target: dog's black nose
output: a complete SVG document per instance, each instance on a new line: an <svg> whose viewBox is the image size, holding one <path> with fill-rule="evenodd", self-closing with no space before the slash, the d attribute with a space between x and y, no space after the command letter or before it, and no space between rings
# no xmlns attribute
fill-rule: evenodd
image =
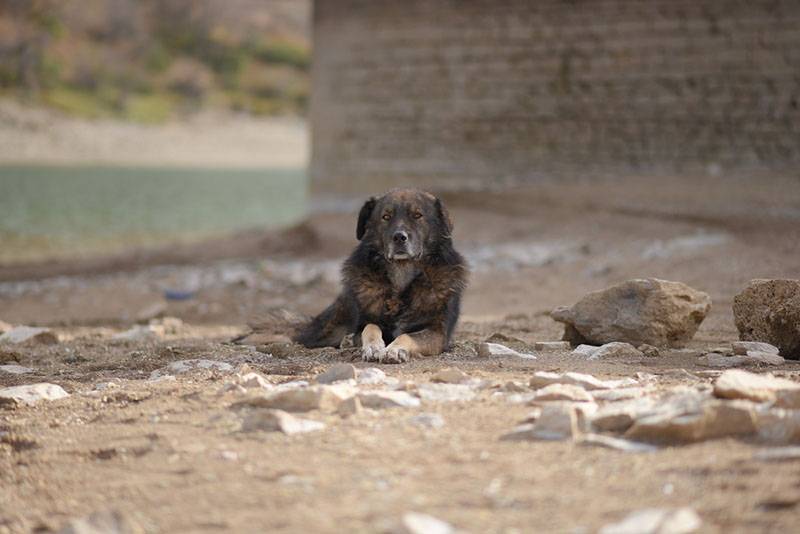
<svg viewBox="0 0 800 534"><path fill-rule="evenodd" d="M405 243L408 239L408 234L404 231L398 231L394 233L393 237L393 241L396 243L400 244Z"/></svg>

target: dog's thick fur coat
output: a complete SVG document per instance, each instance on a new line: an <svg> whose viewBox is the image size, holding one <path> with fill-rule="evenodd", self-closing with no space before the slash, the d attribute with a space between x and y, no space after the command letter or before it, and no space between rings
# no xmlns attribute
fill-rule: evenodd
<svg viewBox="0 0 800 534"><path fill-rule="evenodd" d="M339 346L346 335L357 334L356 342L361 344L363 358L368 361L397 362L407 361L412 355L435 356L447 349L459 315L461 295L466 286L467 270L464 258L453 248L450 217L441 201L429 193L417 190L393 190L379 198L371 198L364 205L359 214L356 233L359 243L342 267L343 291L332 304L298 331L295 340L308 347Z"/></svg>

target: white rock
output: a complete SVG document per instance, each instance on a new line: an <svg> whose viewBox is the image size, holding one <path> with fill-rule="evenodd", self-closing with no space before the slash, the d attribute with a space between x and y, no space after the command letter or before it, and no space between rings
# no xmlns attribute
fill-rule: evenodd
<svg viewBox="0 0 800 534"><path fill-rule="evenodd" d="M638 419L626 433L626 437L636 440L686 443L731 436L746 436L756 434L757 428L755 405L747 401L709 401L695 411L681 414L679 410L672 412L664 412Z"/></svg>
<svg viewBox="0 0 800 534"><path fill-rule="evenodd" d="M638 385L638 381L628 378L620 380L606 381L600 380L591 375L573 372L568 372L564 374L540 371L542 372L536 372L530 380L529 385L534 388L538 388L547 386L551 384L569 384L582 387L586 390L596 390L611 389Z"/></svg>
<svg viewBox="0 0 800 534"><path fill-rule="evenodd" d="M586 434L581 439L581 444L604 447L625 452L653 452L658 450L659 448L653 445L599 434Z"/></svg>
<svg viewBox="0 0 800 534"><path fill-rule="evenodd" d="M758 435L760 439L766 442L780 444L792 444L800 442L800 410L788 410L777 408L766 411L758 412L757 419Z"/></svg>
<svg viewBox="0 0 800 534"><path fill-rule="evenodd" d="M10 343L17 344L32 340L46 344L53 344L58 342L58 337L47 328L24 326L19 326L11 329L0 335L0 343Z"/></svg>
<svg viewBox="0 0 800 534"><path fill-rule="evenodd" d="M326 426L320 422L296 417L282 410L257 410L248 414L245 418L242 424L241 430L245 432L258 431L279 431L285 434L290 435L321 430Z"/></svg>
<svg viewBox="0 0 800 534"><path fill-rule="evenodd" d="M558 352L562 351L566 352L571 350L571 346L569 342L565 341L551 341L547 342L538 342L534 343L534 350L538 352Z"/></svg>
<svg viewBox="0 0 800 534"><path fill-rule="evenodd" d="M458 384L440 384L426 383L418 386L417 391L421 399L430 402L463 402L473 400L476 396L476 392L471 386Z"/></svg>
<svg viewBox="0 0 800 534"><path fill-rule="evenodd" d="M357 375L357 384L372 385L383 384L386 378L386 374L379 368L367 368L358 370Z"/></svg>
<svg viewBox="0 0 800 534"><path fill-rule="evenodd" d="M232 372L234 368L231 364L220 361L204 359L192 359L186 360L173 361L169 364L165 368L153 371L150 376L151 379L156 379L165 375L176 375L198 370L213 370L223 372Z"/></svg>
<svg viewBox="0 0 800 534"><path fill-rule="evenodd" d="M448 368L437 371L431 378L431 382L435 382L451 384L461 384L470 381L470 376L459 369L455 368Z"/></svg>
<svg viewBox="0 0 800 534"><path fill-rule="evenodd" d="M356 392L351 388L346 386L317 385L313 386L276 390L259 396L255 396L235 403L232 407L237 408L245 405L272 408L292 412L305 412L313 410L319 410L331 412L335 411L344 400L353 396Z"/></svg>
<svg viewBox="0 0 800 534"><path fill-rule="evenodd" d="M237 381L239 385L245 388L256 388L268 390L273 388L272 384L259 374L254 372L250 372L240 376Z"/></svg>
<svg viewBox="0 0 800 534"><path fill-rule="evenodd" d="M534 396L534 401L561 401L590 402L594 401L592 395L581 387L569 384L553 384L537 390Z"/></svg>
<svg viewBox="0 0 800 534"><path fill-rule="evenodd" d="M631 387L618 389L593 391L592 395L596 401L616 402L633 399L640 398L654 391L648 387Z"/></svg>
<svg viewBox="0 0 800 534"><path fill-rule="evenodd" d="M769 374L755 374L740 370L727 370L716 381L714 385L714 395L720 398L733 399L747 399L759 402L775 401L777 391L800 389L800 383L781 378L777 378Z"/></svg>
<svg viewBox="0 0 800 534"><path fill-rule="evenodd" d="M514 441L525 440L561 440L574 438L579 434L578 419L576 412L572 406L559 405L546 405L535 423L518 426L508 434L501 436L501 440L510 440Z"/></svg>
<svg viewBox="0 0 800 534"><path fill-rule="evenodd" d="M315 378L318 384L330 384L339 381L343 381L352 379L356 379L356 369L352 364L341 363L332 366Z"/></svg>
<svg viewBox="0 0 800 534"><path fill-rule="evenodd" d="M441 415L437 413L421 413L408 418L410 424L427 428L440 428L444 426L445 422Z"/></svg>
<svg viewBox="0 0 800 534"><path fill-rule="evenodd" d="M659 408L660 404L657 399L646 397L628 401L617 402L601 407L591 418L591 424L594 429L601 431L621 432L627 430L638 419L657 412Z"/></svg>
<svg viewBox="0 0 800 534"><path fill-rule="evenodd" d="M776 462L796 460L800 460L800 446L790 446L786 447L778 447L759 450L752 457L757 460L771 462Z"/></svg>
<svg viewBox="0 0 800 534"><path fill-rule="evenodd" d="M358 397L362 405L367 408L381 409L385 408L404 407L408 408L420 406L420 400L406 392L402 391L386 391L376 390L357 393Z"/></svg>
<svg viewBox="0 0 800 534"><path fill-rule="evenodd" d="M586 344L580 344L570 353L574 356L584 357L588 359L592 359L592 357L600 348L599 346L595 346Z"/></svg>
<svg viewBox="0 0 800 534"><path fill-rule="evenodd" d="M310 385L308 381L304 380L295 380L287 382L275 385L274 390L279 391L308 387Z"/></svg>
<svg viewBox="0 0 800 534"><path fill-rule="evenodd" d="M4 373L18 375L30 373L34 371L33 369L26 367L14 364L10 364L6 365L0 365L0 373Z"/></svg>
<svg viewBox="0 0 800 534"><path fill-rule="evenodd" d="M630 344L622 342L612 342L603 345L590 352L585 358L589 360L609 359L635 357L644 357L643 353ZM586 345L581 345L571 354L576 355L581 355L578 349Z"/></svg>
<svg viewBox="0 0 800 534"><path fill-rule="evenodd" d="M771 352L759 351L755 351L751 350L746 353L746 357L750 360L760 363L771 365L782 365L785 363L785 359L779 355Z"/></svg>
<svg viewBox="0 0 800 534"><path fill-rule="evenodd" d="M732 348L735 355L747 355L747 353L751 351L764 352L776 355L779 355L779 349L773 345L767 343L754 341L737 341L732 343Z"/></svg>
<svg viewBox="0 0 800 534"><path fill-rule="evenodd" d="M718 353L712 352L704 355L698 358L698 364L704 366L716 368L730 368L739 367L747 365L750 361L746 356L728 356Z"/></svg>
<svg viewBox="0 0 800 534"><path fill-rule="evenodd" d="M693 509L687 507L678 509L645 509L633 512L626 516L622 521L602 527L598 533L602 534L681 534L693 532L699 529L702 524L701 519Z"/></svg>
<svg viewBox="0 0 800 534"><path fill-rule="evenodd" d="M337 414L342 417L346 417L353 416L359 414L364 411L361 403L358 397L354 396L343 400L339 405L337 409Z"/></svg>
<svg viewBox="0 0 800 534"><path fill-rule="evenodd" d="M399 531L402 534L452 534L456 532L453 526L430 515L412 512L404 513L401 523L401 527Z"/></svg>
<svg viewBox="0 0 800 534"><path fill-rule="evenodd" d="M149 326L136 325L127 330L113 335L110 339L117 341L145 341L152 340L157 338L156 334L151 330Z"/></svg>
<svg viewBox="0 0 800 534"><path fill-rule="evenodd" d="M117 511L100 511L79 519L72 519L58 531L58 534L137 534L146 531L139 525L134 523Z"/></svg>
<svg viewBox="0 0 800 534"><path fill-rule="evenodd" d="M38 384L23 385L4 388L0 389L0 405L5 404L22 404L31 405L43 400L56 400L70 396L64 389L57 385L49 383L36 383Z"/></svg>
<svg viewBox="0 0 800 534"><path fill-rule="evenodd" d="M535 355L527 353L521 353L506 346L498 343L484 342L479 345L478 350L478 354L483 357L498 356L512 356L527 359L538 359Z"/></svg>

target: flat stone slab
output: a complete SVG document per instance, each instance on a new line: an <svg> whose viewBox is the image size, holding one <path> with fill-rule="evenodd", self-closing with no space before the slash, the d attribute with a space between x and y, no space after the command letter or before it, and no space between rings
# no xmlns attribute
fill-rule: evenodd
<svg viewBox="0 0 800 534"><path fill-rule="evenodd" d="M0 373L2 373L18 375L30 373L34 371L32 368L30 368L14 364L10 364L6 365L0 365Z"/></svg>
<svg viewBox="0 0 800 534"><path fill-rule="evenodd" d="M56 400L70 396L61 386L49 383L38 383L36 384L24 385L4 388L0 389L0 405L7 404L18 404L31 405L43 400Z"/></svg>

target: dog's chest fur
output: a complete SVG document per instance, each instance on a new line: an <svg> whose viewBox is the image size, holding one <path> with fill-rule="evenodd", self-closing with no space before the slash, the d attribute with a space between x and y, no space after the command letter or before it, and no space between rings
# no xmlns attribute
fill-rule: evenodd
<svg viewBox="0 0 800 534"><path fill-rule="evenodd" d="M401 294L420 273L420 268L413 262L405 261L403 262L391 262L387 267L387 272L395 294Z"/></svg>

